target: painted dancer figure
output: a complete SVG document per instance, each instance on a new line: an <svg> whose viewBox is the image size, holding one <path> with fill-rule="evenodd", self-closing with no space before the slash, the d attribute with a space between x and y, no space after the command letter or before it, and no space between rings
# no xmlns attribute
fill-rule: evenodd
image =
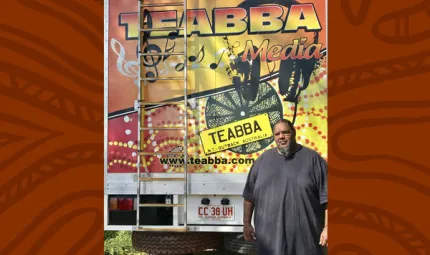
<svg viewBox="0 0 430 255"><path fill-rule="evenodd" d="M244 236L247 241L256 241L260 255L322 255L328 243L327 204L327 163L317 152L297 143L295 137L296 133L292 123L287 120L281 119L274 127L273 132L277 147L264 152L255 162L250 170L243 194L244 200ZM255 232L251 221L253 213Z"/></svg>

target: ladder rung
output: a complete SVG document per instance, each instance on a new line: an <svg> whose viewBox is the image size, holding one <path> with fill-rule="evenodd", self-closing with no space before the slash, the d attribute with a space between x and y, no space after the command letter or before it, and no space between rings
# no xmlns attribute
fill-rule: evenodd
<svg viewBox="0 0 430 255"><path fill-rule="evenodd" d="M184 52L163 52L159 53L141 53L138 55L143 56L157 56L174 55L185 55Z"/></svg>
<svg viewBox="0 0 430 255"><path fill-rule="evenodd" d="M168 227L164 228L156 227L143 227L139 226L138 229L138 230L145 231L158 231L175 232L187 232L188 230L188 228L184 227Z"/></svg>
<svg viewBox="0 0 430 255"><path fill-rule="evenodd" d="M184 152L138 152L138 154L142 156L145 155L172 155L170 154L180 155L184 154Z"/></svg>
<svg viewBox="0 0 430 255"><path fill-rule="evenodd" d="M139 179L142 181L185 181L185 178L175 177L158 178L143 177Z"/></svg>
<svg viewBox="0 0 430 255"><path fill-rule="evenodd" d="M183 101L179 102L148 102L140 101L139 104L142 105L184 105L184 102Z"/></svg>
<svg viewBox="0 0 430 255"><path fill-rule="evenodd" d="M160 80L184 80L184 77L155 77L151 78L141 78L142 81Z"/></svg>
<svg viewBox="0 0 430 255"><path fill-rule="evenodd" d="M183 130L186 128L182 126L183 127L141 127L140 129L141 131L148 130Z"/></svg>
<svg viewBox="0 0 430 255"><path fill-rule="evenodd" d="M170 3L151 4L143 4L140 6L144 8L147 7L156 7L173 6L183 6L184 4L184 2L172 2Z"/></svg>
<svg viewBox="0 0 430 255"><path fill-rule="evenodd" d="M146 28L140 29L141 32L145 32L160 31L167 31L180 30L184 30L184 27L166 27L162 28Z"/></svg>
<svg viewBox="0 0 430 255"><path fill-rule="evenodd" d="M141 207L181 207L185 205L182 204L168 204L152 203L144 203L139 205Z"/></svg>

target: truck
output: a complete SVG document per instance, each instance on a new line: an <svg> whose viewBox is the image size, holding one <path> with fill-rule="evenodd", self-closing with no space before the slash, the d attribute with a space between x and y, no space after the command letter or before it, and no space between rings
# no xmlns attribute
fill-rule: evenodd
<svg viewBox="0 0 430 255"><path fill-rule="evenodd" d="M132 231L132 241L134 249L151 254L190 254L221 247L235 253L246 254L255 250L255 245L243 240L243 189L250 169L257 158L267 150L276 147L272 132L273 125L281 119L289 119L294 123L298 142L315 150L327 160L327 40L326 1L309 0L305 1L236 0L224 1L190 0L184 2L133 0L105 0L104 80L105 108L104 230Z"/></svg>

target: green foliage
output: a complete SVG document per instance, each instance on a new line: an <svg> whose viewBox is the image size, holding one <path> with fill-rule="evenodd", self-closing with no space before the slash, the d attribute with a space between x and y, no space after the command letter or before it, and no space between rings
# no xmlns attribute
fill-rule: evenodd
<svg viewBox="0 0 430 255"><path fill-rule="evenodd" d="M115 238L117 236L118 232L119 231L104 231L104 241L109 240L107 239Z"/></svg>
<svg viewBox="0 0 430 255"><path fill-rule="evenodd" d="M104 250L105 255L144 255L144 253L138 252L133 249L131 240L131 236L132 232L130 231L105 231L105 235Z"/></svg>

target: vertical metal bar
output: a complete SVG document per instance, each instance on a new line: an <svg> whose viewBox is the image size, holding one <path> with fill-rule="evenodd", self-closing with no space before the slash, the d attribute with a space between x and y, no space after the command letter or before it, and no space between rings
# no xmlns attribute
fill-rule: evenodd
<svg viewBox="0 0 430 255"><path fill-rule="evenodd" d="M104 57L104 223L105 229L109 223L108 220L108 214L109 210L108 205L108 195L107 188L108 180L107 182L108 174L107 172L108 168L108 109L109 97L108 84L108 73L109 67L108 58L109 50L108 52L109 38L109 0L104 0L104 19L105 23L104 24Z"/></svg>
<svg viewBox="0 0 430 255"><path fill-rule="evenodd" d="M184 119L185 123L184 124L185 128L184 139L184 180L185 178L184 187L184 227L187 228L187 210L188 202L187 198L188 194L188 173L187 169L188 153L188 145L187 147L188 141L187 139L188 135L188 99L187 92L188 94L187 85L187 20L187 0L184 0L184 20L183 18L184 24L184 62L184 115Z"/></svg>
<svg viewBox="0 0 430 255"><path fill-rule="evenodd" d="M177 207L173 207L173 226L175 227L179 227L179 218L178 220L179 212L179 208ZM172 203L175 204L179 204L178 197L178 195L173 195L173 198Z"/></svg>
<svg viewBox="0 0 430 255"><path fill-rule="evenodd" d="M139 228L140 204L140 163L140 158L141 157L138 153L137 158L136 166L137 168L137 197L136 220L136 226L137 230ZM138 35L138 42L137 51L141 53L141 48L142 32L140 30L143 23L141 20L142 17L141 12L142 12L141 7L142 1L138 0ZM142 87L141 81L142 83L141 76L141 67L142 65L140 56L138 60L139 65L138 72L138 100L141 100L141 85ZM139 129L140 130L141 124L141 108L139 105L138 110L138 131ZM138 133L137 142L138 143L137 147L139 152L141 151L141 136L140 131Z"/></svg>
<svg viewBox="0 0 430 255"><path fill-rule="evenodd" d="M325 36L326 43L326 47L325 45L326 51L326 69L325 71L328 75L329 63L328 65L329 60L328 51L328 26L329 28L328 21L328 0L325 0L325 21L326 23L325 28L326 38ZM329 102L327 101L326 101L327 103ZM326 84L328 84L327 82Z"/></svg>

